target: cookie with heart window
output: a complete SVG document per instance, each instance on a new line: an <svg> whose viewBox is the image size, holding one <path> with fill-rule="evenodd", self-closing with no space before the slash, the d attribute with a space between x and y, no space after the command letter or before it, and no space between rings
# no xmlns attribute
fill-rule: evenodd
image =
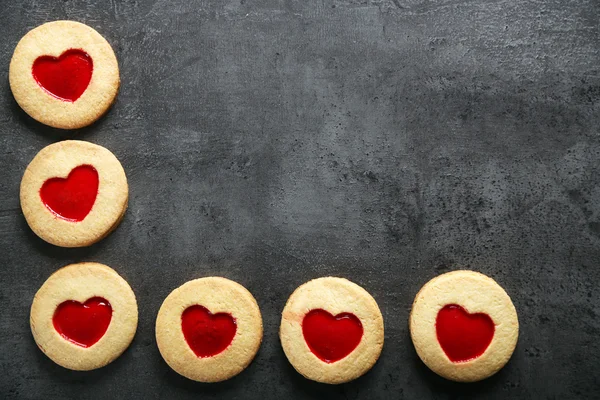
<svg viewBox="0 0 600 400"><path fill-rule="evenodd" d="M303 376L314 381L331 384L339 384L353 380L361 376L371 369L379 357L384 343L384 327L382 315L375 300L365 289L343 278L326 277L308 281L296 289L289 298L282 313L280 329L280 338L283 349L292 366Z"/></svg>
<svg viewBox="0 0 600 400"><path fill-rule="evenodd" d="M263 333L262 317L256 301L250 292L238 283L221 277L208 277L189 281L173 291L165 299L159 311L156 322L156 338L159 351L166 362L174 371L191 380L208 383L226 380L242 372L254 358L261 344Z"/></svg>
<svg viewBox="0 0 600 400"><path fill-rule="evenodd" d="M102 264L87 262L69 265L58 270L48 278L35 295L30 311L30 324L34 339L40 349L56 363L68 369L84 371L99 368L111 362L123 353L131 342L137 329L138 313L135 295L127 282L112 269Z"/></svg>
<svg viewBox="0 0 600 400"><path fill-rule="evenodd" d="M496 373L507 363L515 349L518 337L519 326L516 310L510 298L503 288L492 279L480 273L464 270L460 270L447 273L434 278L424 285L415 298L409 320L411 337L418 355L429 368L439 375L450 380L462 382L475 382L486 378Z"/></svg>
<svg viewBox="0 0 600 400"><path fill-rule="evenodd" d="M20 195L21 208L28 224L37 235L44 240L55 245L65 247L81 247L90 245L102 239L118 226L127 208L128 200L128 185L124 170L115 156L108 150L98 145L82 141L64 141L47 146L38 153L26 169L21 182Z"/></svg>
<svg viewBox="0 0 600 400"><path fill-rule="evenodd" d="M9 80L11 89L17 102L25 112L38 121L49 126L65 129L76 129L92 124L108 110L115 100L120 84L118 62L110 45L97 31L86 25L72 21L52 21L37 27L27 33L16 46L9 68Z"/></svg>

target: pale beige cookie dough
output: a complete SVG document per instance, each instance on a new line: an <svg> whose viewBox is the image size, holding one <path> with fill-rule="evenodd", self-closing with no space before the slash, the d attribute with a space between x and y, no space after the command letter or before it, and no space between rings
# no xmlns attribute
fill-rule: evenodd
<svg viewBox="0 0 600 400"><path fill-rule="evenodd" d="M110 45L97 31L86 25L72 21L56 21L43 24L28 32L17 44L10 64L9 75L10 87L17 102L26 113L43 124L62 129L76 129L92 124L108 110L116 98L120 82L117 59ZM70 49L82 50L91 57L93 64L92 76L88 86L80 97L73 102L65 101L51 95L37 83L32 73L33 65L37 58L44 55L58 57Z"/></svg>
<svg viewBox="0 0 600 400"><path fill-rule="evenodd" d="M282 318L280 328L280 338L283 349L289 361L296 370L306 378L319 382L331 384L339 384L353 380L361 376L371 369L378 359L382 350L384 339L384 327L383 318L375 300L365 289L343 278L326 277L312 280L298 287L289 298L282 313ZM334 316L346 313L352 314L358 318L363 328L363 334L358 345L353 351L343 358L334 362L325 362L311 351L304 337L302 324L305 317L312 310L323 310Z"/></svg>
<svg viewBox="0 0 600 400"><path fill-rule="evenodd" d="M117 227L127 209L128 199L128 185L124 170L116 157L108 149L88 142L71 140L60 142L47 146L38 153L28 166L21 181L20 196L21 208L29 226L40 238L52 244L63 247L79 247L88 246L104 238ZM91 210L83 220L76 222L62 218L51 211L42 200L40 191L45 182L52 178L67 178L73 169L82 165L91 165L98 172L99 184L96 198Z"/></svg>
<svg viewBox="0 0 600 400"><path fill-rule="evenodd" d="M250 292L238 283L221 277L206 277L187 282L169 294L160 308L156 322L156 339L160 353L169 366L180 375L192 380L206 383L223 381L233 377L243 371L254 358L261 344L263 333L262 317L256 301ZM236 329L235 334L230 344L218 354L206 357L197 356L187 343L182 330L182 315L187 308L201 305L213 314L226 313L235 319Z"/></svg>
<svg viewBox="0 0 600 400"><path fill-rule="evenodd" d="M492 279L480 273L466 270L460 270L443 274L434 278L424 285L415 298L409 320L411 337L418 355L429 368L441 376L450 380L462 382L475 382L486 378L494 374L508 362L516 346L519 328L516 310L508 294ZM495 326L493 337L489 345L481 355L468 361L452 362L439 344L436 328L436 321L439 311L447 305L458 305L471 314L481 313L489 315Z"/></svg>
<svg viewBox="0 0 600 400"><path fill-rule="evenodd" d="M99 368L110 363L123 353L131 342L137 329L138 313L135 295L127 282L112 269L102 264L87 262L72 264L60 269L50 276L35 295L31 308L30 323L33 336L39 348L56 363L68 369L84 371ZM53 317L59 304L70 300L83 303L93 297L101 297L108 301L112 308L112 316L108 328L99 341L87 348L76 344L66 339L58 333L53 324Z"/></svg>

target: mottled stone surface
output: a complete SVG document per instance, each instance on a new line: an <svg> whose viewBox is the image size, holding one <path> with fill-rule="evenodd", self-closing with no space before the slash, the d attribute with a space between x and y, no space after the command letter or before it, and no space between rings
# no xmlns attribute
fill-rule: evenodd
<svg viewBox="0 0 600 400"><path fill-rule="evenodd" d="M600 344L600 2L593 0L490 1L486 0L222 1L162 0L60 1L2 0L0 16L0 69L4 77L0 95L0 299L0 398L173 399L452 399L476 397L490 399L588 399L598 396ZM410 342L407 320L413 298L422 284L439 273L466 266L494 277L511 295L519 313L522 333L513 359L499 374L479 384L461 385L438 378L420 362ZM114 108L95 125L76 132L64 132L38 125L17 106L8 88L8 64L16 43L30 28L54 19L72 19L92 25L112 43L121 65L122 87ZM38 239L27 226L19 208L19 183L26 165L42 147L69 136L106 146L122 161L131 187L130 207L120 227L101 243L86 249L60 249ZM37 288L58 267L85 259L109 264L130 282L139 300L139 331L129 350L108 368L86 373L69 372L55 365L38 350L29 331L29 307ZM264 316L265 334L262 349L249 369L229 382L211 385L196 384L178 376L162 361L154 342L154 318L166 294L189 279L217 274L241 282L256 296ZM292 289L309 279L326 275L345 276L366 288L379 303L386 322L386 341L381 359L370 373L355 382L334 387L305 381L287 362L277 337L280 313Z"/></svg>

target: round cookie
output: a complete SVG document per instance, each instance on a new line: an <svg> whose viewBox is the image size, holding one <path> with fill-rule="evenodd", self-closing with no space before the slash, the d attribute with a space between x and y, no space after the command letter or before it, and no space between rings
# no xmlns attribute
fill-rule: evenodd
<svg viewBox="0 0 600 400"><path fill-rule="evenodd" d="M494 374L508 362L517 344L519 326L516 310L508 294L492 279L480 273L466 270L460 270L447 273L434 278L424 285L415 298L409 320L411 337L418 355L429 368L439 375L450 380L462 382L475 382L486 378Z"/></svg>
<svg viewBox="0 0 600 400"><path fill-rule="evenodd" d="M9 72L10 87L17 102L25 112L38 121L49 126L65 129L76 129L92 124L108 110L115 100L120 84L118 62L110 45L97 31L86 25L72 21L55 21L43 24L28 32L17 44L10 63Z"/></svg>
<svg viewBox="0 0 600 400"><path fill-rule="evenodd" d="M208 277L189 281L170 293L164 301L159 311L156 322L156 339L160 353L169 366L179 374L191 380L202 382L217 382L229 379L243 371L254 358L261 344L263 332L261 313L255 299L250 292L238 283L219 277Z"/></svg>
<svg viewBox="0 0 600 400"><path fill-rule="evenodd" d="M309 379L319 382L331 384L339 384L353 380L361 376L371 369L379 357L384 343L384 329L383 318L376 302L368 292L354 283L342 278L326 277L312 280L298 287L289 298L282 313L280 329L280 338L283 349L289 361L300 374Z"/></svg>
<svg viewBox="0 0 600 400"><path fill-rule="evenodd" d="M88 262L64 266L50 276L35 295L31 308L30 323L33 336L39 348L56 363L68 369L85 371L99 368L108 364L122 354L131 342L137 329L138 313L135 295L127 282L112 269L102 264Z"/></svg>
<svg viewBox="0 0 600 400"><path fill-rule="evenodd" d="M82 141L64 141L47 146L38 153L28 166L21 181L20 194L21 208L29 226L40 238L54 245L65 247L81 247L90 245L106 237L120 222L127 208L128 198L128 185L124 170L115 156L108 150L98 145Z"/></svg>

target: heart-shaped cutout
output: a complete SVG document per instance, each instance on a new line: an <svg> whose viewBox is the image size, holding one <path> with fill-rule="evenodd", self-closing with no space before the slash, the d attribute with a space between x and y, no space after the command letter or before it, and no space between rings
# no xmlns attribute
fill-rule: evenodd
<svg viewBox="0 0 600 400"><path fill-rule="evenodd" d="M304 338L309 348L318 358L327 363L332 363L340 360L349 355L359 344L363 335L363 327L361 322L354 314L348 313L341 313L334 316L330 313L322 309L313 309L304 316L302 323L302 329Z"/></svg>
<svg viewBox="0 0 600 400"><path fill-rule="evenodd" d="M205 307L198 305L194 305L187 308L182 314L182 332L187 343L194 353L199 357L211 357L220 353L226 349L232 342L236 333L237 327L236 321L229 313L219 313L213 314Z"/></svg>
<svg viewBox="0 0 600 400"><path fill-rule="evenodd" d="M495 325L492 319L486 313L475 313L471 314L462 307L455 304L451 304L443 307L438 313L436 320L436 331L438 342L445 353L452 362L464 362L472 360L482 355L486 350L490 344L493 338L495 330Z"/></svg>
<svg viewBox="0 0 600 400"><path fill-rule="evenodd" d="M82 165L73 169L69 174L67 178L51 178L45 181L40 190L40 197L45 206L57 216L63 219L74 222L82 221L90 212L95 202L98 193L99 181L98 173L94 167L90 165Z"/></svg>
<svg viewBox="0 0 600 400"><path fill-rule="evenodd" d="M85 51L78 49L69 49L64 52L58 57L44 55L37 58L34 62L32 68L32 74L36 82L47 92L57 98L64 101L73 102L77 100L85 91L90 83L93 71L93 63L91 58Z"/></svg>
<svg viewBox="0 0 600 400"><path fill-rule="evenodd" d="M53 324L55 329L62 337L71 342L85 348L90 347L96 343L103 337L107 330L112 317L112 308L110 304L106 299L99 297L94 297L89 299L84 303L72 300L65 301L57 307L53 316Z"/></svg>

